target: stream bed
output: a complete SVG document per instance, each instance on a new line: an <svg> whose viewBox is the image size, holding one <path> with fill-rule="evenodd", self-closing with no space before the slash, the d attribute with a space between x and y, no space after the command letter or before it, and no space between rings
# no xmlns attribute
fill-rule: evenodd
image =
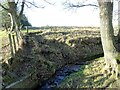
<svg viewBox="0 0 120 90"><path fill-rule="evenodd" d="M38 87L38 90L43 90L50 89L51 90L58 87L64 79L72 73L75 72L79 71L81 66L85 64L86 63L82 63L78 65L67 65L60 69L56 71L55 75L51 78L45 81L44 81L42 85Z"/></svg>

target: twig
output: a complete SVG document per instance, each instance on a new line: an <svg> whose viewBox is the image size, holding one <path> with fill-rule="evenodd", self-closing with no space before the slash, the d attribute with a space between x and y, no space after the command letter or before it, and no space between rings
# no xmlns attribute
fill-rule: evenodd
<svg viewBox="0 0 120 90"><path fill-rule="evenodd" d="M25 2L25 5L29 8L30 8L28 4L32 5L33 6L37 8L44 8L44 6L42 7L42 6L37 6L37 5L35 5L34 3L27 1ZM27 3L28 3L28 4Z"/></svg>
<svg viewBox="0 0 120 90"><path fill-rule="evenodd" d="M46 0L44 0L45 2L51 5L54 5L56 3L51 3Z"/></svg>

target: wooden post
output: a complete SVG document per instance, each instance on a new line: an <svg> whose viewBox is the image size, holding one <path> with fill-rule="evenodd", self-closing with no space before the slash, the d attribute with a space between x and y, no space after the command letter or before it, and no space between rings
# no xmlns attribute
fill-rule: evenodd
<svg viewBox="0 0 120 90"><path fill-rule="evenodd" d="M11 34L9 33L8 35L9 39L11 52L11 56L15 55L14 54L13 50L12 41Z"/></svg>
<svg viewBox="0 0 120 90"><path fill-rule="evenodd" d="M28 35L28 26L26 26L26 29Z"/></svg>
<svg viewBox="0 0 120 90"><path fill-rule="evenodd" d="M52 32L53 28L51 25L51 30Z"/></svg>
<svg viewBox="0 0 120 90"><path fill-rule="evenodd" d="M18 46L19 46L19 40L18 31L15 31L16 35L16 38Z"/></svg>
<svg viewBox="0 0 120 90"><path fill-rule="evenodd" d="M16 35L12 35L13 39L14 50L16 54L17 49L16 48L15 36Z"/></svg>
<svg viewBox="0 0 120 90"><path fill-rule="evenodd" d="M118 42L120 42L120 25L118 25Z"/></svg>

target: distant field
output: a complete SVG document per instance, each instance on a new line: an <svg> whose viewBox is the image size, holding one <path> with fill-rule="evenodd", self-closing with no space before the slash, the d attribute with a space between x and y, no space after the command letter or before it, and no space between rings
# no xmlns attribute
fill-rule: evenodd
<svg viewBox="0 0 120 90"><path fill-rule="evenodd" d="M36 35L44 37L44 39L51 40L55 40L59 42L64 43L71 47L75 47L73 46L77 45L77 42L82 42L79 40L84 39L82 40L86 39L87 40L89 38L99 38L100 36L100 28L98 27L51 27L49 28L45 29L47 28L30 29L29 28L28 33L36 33ZM0 41L1 39L0 47L2 47L2 50L5 51L5 55L6 53L6 49L10 48L9 47L9 41L8 36L6 31L2 31L1 29L0 34ZM27 32L27 30L23 29L25 30L22 30L23 35L25 35ZM115 28L115 33L117 33L117 28Z"/></svg>
<svg viewBox="0 0 120 90"><path fill-rule="evenodd" d="M33 28L29 29L28 29L28 33L33 33L38 32L45 33L49 33L49 31L52 35L53 32L62 33L63 32L64 33L69 32L71 33L74 32L72 33L76 32L83 31L82 33L84 34L84 31L92 31L95 32L93 31L99 32L100 30L100 28L98 27L76 27L78 26L74 27L73 26L69 27L65 27L65 26L60 27L54 26L56 27L50 27L46 29L47 28L42 27L42 30L41 28L33 29L35 28L31 29ZM0 39L1 39L9 37L7 36L7 32L5 31L0 30ZM114 27L115 32L115 36L118 32L118 28L116 27ZM27 30L23 29L25 30L22 30L22 34L23 32L24 36L27 32ZM79 34L80 34L80 33L79 32Z"/></svg>

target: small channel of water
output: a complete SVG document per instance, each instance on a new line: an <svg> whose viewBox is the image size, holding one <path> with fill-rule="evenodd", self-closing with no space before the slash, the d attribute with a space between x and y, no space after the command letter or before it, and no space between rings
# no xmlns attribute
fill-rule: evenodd
<svg viewBox="0 0 120 90"><path fill-rule="evenodd" d="M44 81L42 85L38 87L38 90L47 90L45 89L53 90L53 89L58 87L63 80L72 73L75 72L77 72L80 68L83 64L84 66L84 63L82 63L78 65L67 65L57 71L56 72L55 76L45 81Z"/></svg>

